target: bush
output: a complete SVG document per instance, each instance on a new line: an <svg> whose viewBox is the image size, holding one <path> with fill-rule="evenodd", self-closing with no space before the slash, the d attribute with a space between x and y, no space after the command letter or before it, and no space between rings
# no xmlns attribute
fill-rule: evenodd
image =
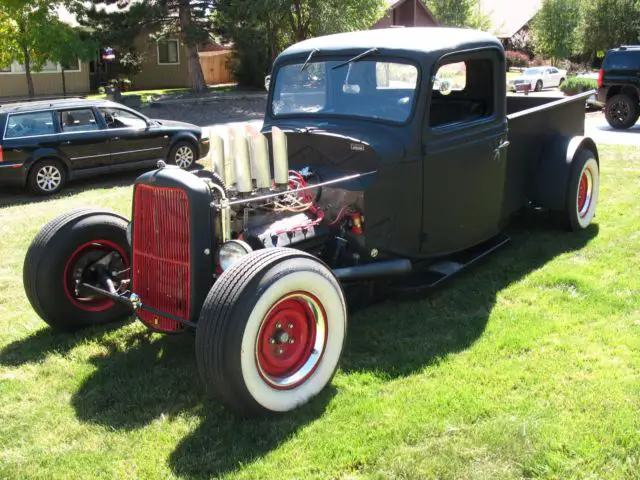
<svg viewBox="0 0 640 480"><path fill-rule="evenodd" d="M529 66L529 57L525 53L514 51L507 51L505 52L507 63L507 68L509 69L513 67L520 68L525 68Z"/></svg>
<svg viewBox="0 0 640 480"><path fill-rule="evenodd" d="M595 89L597 88L597 82L595 79L580 77L570 77L560 86L560 90L567 95L573 95Z"/></svg>

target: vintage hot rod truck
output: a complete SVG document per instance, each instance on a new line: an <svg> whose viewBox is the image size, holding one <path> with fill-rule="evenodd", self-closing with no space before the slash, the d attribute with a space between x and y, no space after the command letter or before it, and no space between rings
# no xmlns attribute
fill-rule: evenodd
<svg viewBox="0 0 640 480"><path fill-rule="evenodd" d="M392 288L433 286L504 244L507 221L522 208L542 208L569 230L586 229L594 218L599 188L599 159L595 142L583 136L585 95L562 99L506 96L505 55L501 44L489 34L469 30L407 28L346 33L307 40L292 46L275 59L262 132L246 128L229 129L229 139L211 135L212 169L190 172L162 164L135 180L131 221L111 212L87 208L63 214L42 228L29 248L24 265L24 288L34 310L53 328L68 330L125 319L133 313L153 331L172 333L194 330L198 370L207 389L229 408L241 413L283 412L296 408L320 392L331 380L339 364L348 326L344 288L360 282Z"/></svg>

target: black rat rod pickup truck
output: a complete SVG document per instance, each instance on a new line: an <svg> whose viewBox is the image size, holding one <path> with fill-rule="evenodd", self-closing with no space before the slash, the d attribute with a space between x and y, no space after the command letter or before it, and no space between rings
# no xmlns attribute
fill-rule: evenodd
<svg viewBox="0 0 640 480"><path fill-rule="evenodd" d="M385 290L434 286L505 243L504 229L513 214L524 208L545 209L568 230L586 229L594 219L599 189L599 159L595 142L583 136L585 94L565 99L506 96L505 55L501 44L490 35L472 30L409 28L346 33L307 40L290 47L275 60L262 131L236 126L219 136L211 134L211 169L190 172L162 164L135 180L131 221L112 212L87 208L63 214L43 227L29 248L24 265L24 288L34 310L53 328L68 330L136 317L153 331L172 333L194 330L198 370L207 389L229 408L243 414L289 411L310 400L330 383L339 364L347 329L345 293L352 285L382 286Z"/></svg>

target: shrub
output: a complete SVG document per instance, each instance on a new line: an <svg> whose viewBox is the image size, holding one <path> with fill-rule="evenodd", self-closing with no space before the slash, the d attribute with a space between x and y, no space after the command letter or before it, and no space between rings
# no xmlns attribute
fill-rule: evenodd
<svg viewBox="0 0 640 480"><path fill-rule="evenodd" d="M521 68L525 68L529 66L529 57L524 53L516 51L507 51L505 52L507 63L507 67L508 69L512 67Z"/></svg>
<svg viewBox="0 0 640 480"><path fill-rule="evenodd" d="M597 82L595 79L580 77L570 77L560 86L560 90L567 95L572 95L585 92L597 88Z"/></svg>

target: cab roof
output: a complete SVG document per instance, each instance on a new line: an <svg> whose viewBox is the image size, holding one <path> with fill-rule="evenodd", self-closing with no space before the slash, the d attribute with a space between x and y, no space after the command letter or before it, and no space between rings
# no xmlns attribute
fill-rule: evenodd
<svg viewBox="0 0 640 480"><path fill-rule="evenodd" d="M397 28L377 29L336 34L309 39L295 44L283 51L279 57L280 62L288 57L308 55L313 49L318 49L317 55L326 54L356 54L372 48L377 48L381 54L401 54L406 56L423 57L439 57L446 53L470 49L496 47L502 50L502 46L499 40L490 34L476 30L455 28L425 27L411 27L407 28Z"/></svg>

